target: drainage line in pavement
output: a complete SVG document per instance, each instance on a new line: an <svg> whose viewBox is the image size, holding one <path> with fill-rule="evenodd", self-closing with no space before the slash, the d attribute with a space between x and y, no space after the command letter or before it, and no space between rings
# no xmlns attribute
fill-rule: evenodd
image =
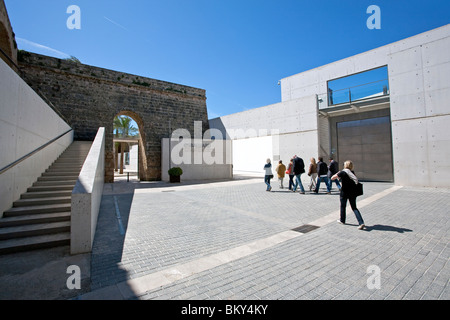
<svg viewBox="0 0 450 320"><path fill-rule="evenodd" d="M115 207L116 215L118 223L119 231L122 236L123 234L124 236L125 232L122 221L119 208L118 205L117 197L115 195L114 197Z"/></svg>

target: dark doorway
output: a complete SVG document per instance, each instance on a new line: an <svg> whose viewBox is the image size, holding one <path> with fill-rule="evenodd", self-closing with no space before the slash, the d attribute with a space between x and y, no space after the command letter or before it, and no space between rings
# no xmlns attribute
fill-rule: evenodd
<svg viewBox="0 0 450 320"><path fill-rule="evenodd" d="M372 181L393 181L393 167L392 144L391 123L389 115L382 117L341 122L337 123L338 150L340 162L342 163L347 160L352 160L355 166L355 172L360 179Z"/></svg>

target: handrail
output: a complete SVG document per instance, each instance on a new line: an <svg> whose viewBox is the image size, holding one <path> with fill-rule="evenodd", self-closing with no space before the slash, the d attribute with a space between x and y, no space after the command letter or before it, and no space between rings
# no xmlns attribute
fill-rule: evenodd
<svg viewBox="0 0 450 320"><path fill-rule="evenodd" d="M10 164L0 170L0 174L2 174L7 171L14 167L20 163L27 159L36 153L40 151L69 133L73 131L73 129L71 129L46 143L33 151L22 157Z"/></svg>
<svg viewBox="0 0 450 320"><path fill-rule="evenodd" d="M335 93L340 91L349 90L349 89L361 87L366 86L368 85L377 83L387 81L390 79L388 78L384 79L382 79L366 83L353 86L345 88L334 90L333 89L333 93ZM326 94L325 92L324 94Z"/></svg>
<svg viewBox="0 0 450 320"><path fill-rule="evenodd" d="M332 107L343 104L350 103L357 101L361 101L371 99L375 97L375 95L371 95L359 97L353 95L361 95L362 91L357 89L364 88L369 88L368 86L381 83L387 83L383 88L383 92L381 96L389 96L389 78L383 79L374 81L345 88L334 90L329 89L328 93L322 93L317 95L319 106L320 109ZM326 107L319 105L324 102L325 96L327 101ZM344 96L345 93L347 93L347 97Z"/></svg>

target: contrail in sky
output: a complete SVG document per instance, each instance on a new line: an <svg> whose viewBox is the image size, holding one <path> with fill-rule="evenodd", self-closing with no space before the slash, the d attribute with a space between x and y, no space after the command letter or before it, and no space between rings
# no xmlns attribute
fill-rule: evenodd
<svg viewBox="0 0 450 320"><path fill-rule="evenodd" d="M112 20L105 16L104 15L104 19L105 19L110 22L123 29L127 31L129 31L127 28Z"/></svg>
<svg viewBox="0 0 450 320"><path fill-rule="evenodd" d="M19 47L33 48L45 52L45 54L52 55L62 59L70 58L70 55L52 48L33 42L22 38L17 37L15 38L18 43Z"/></svg>

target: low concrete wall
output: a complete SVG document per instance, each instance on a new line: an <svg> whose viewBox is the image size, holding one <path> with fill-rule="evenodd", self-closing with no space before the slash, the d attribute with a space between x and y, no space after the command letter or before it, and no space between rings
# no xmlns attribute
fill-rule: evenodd
<svg viewBox="0 0 450 320"><path fill-rule="evenodd" d="M0 59L0 168L4 168L70 130L70 126L55 113L4 61ZM25 192L73 141L73 130L45 148L0 175L0 218L3 216L3 212L11 207L14 201L18 200L21 194Z"/></svg>
<svg viewBox="0 0 450 320"><path fill-rule="evenodd" d="M169 161L171 160L170 167L180 167L183 171L182 180L208 180L229 179L233 178L231 146L231 140L224 140L216 141L214 145L212 140L193 140L190 142L183 142L172 139L169 146L169 138L162 139L162 180L167 181L171 180L168 174L169 166ZM182 163L177 162L174 157L170 158L170 152L169 150L174 150L178 154L183 154L183 152L190 152L190 160ZM217 146L216 153L211 153L215 156L214 163L208 163L205 159L211 154L210 151ZM182 143L183 146L178 145Z"/></svg>
<svg viewBox="0 0 450 320"><path fill-rule="evenodd" d="M105 128L100 128L93 143L90 151L86 159L77 182L73 190L72 197L71 228L71 254L78 254L91 252L95 233L103 189L104 181L105 157Z"/></svg>

